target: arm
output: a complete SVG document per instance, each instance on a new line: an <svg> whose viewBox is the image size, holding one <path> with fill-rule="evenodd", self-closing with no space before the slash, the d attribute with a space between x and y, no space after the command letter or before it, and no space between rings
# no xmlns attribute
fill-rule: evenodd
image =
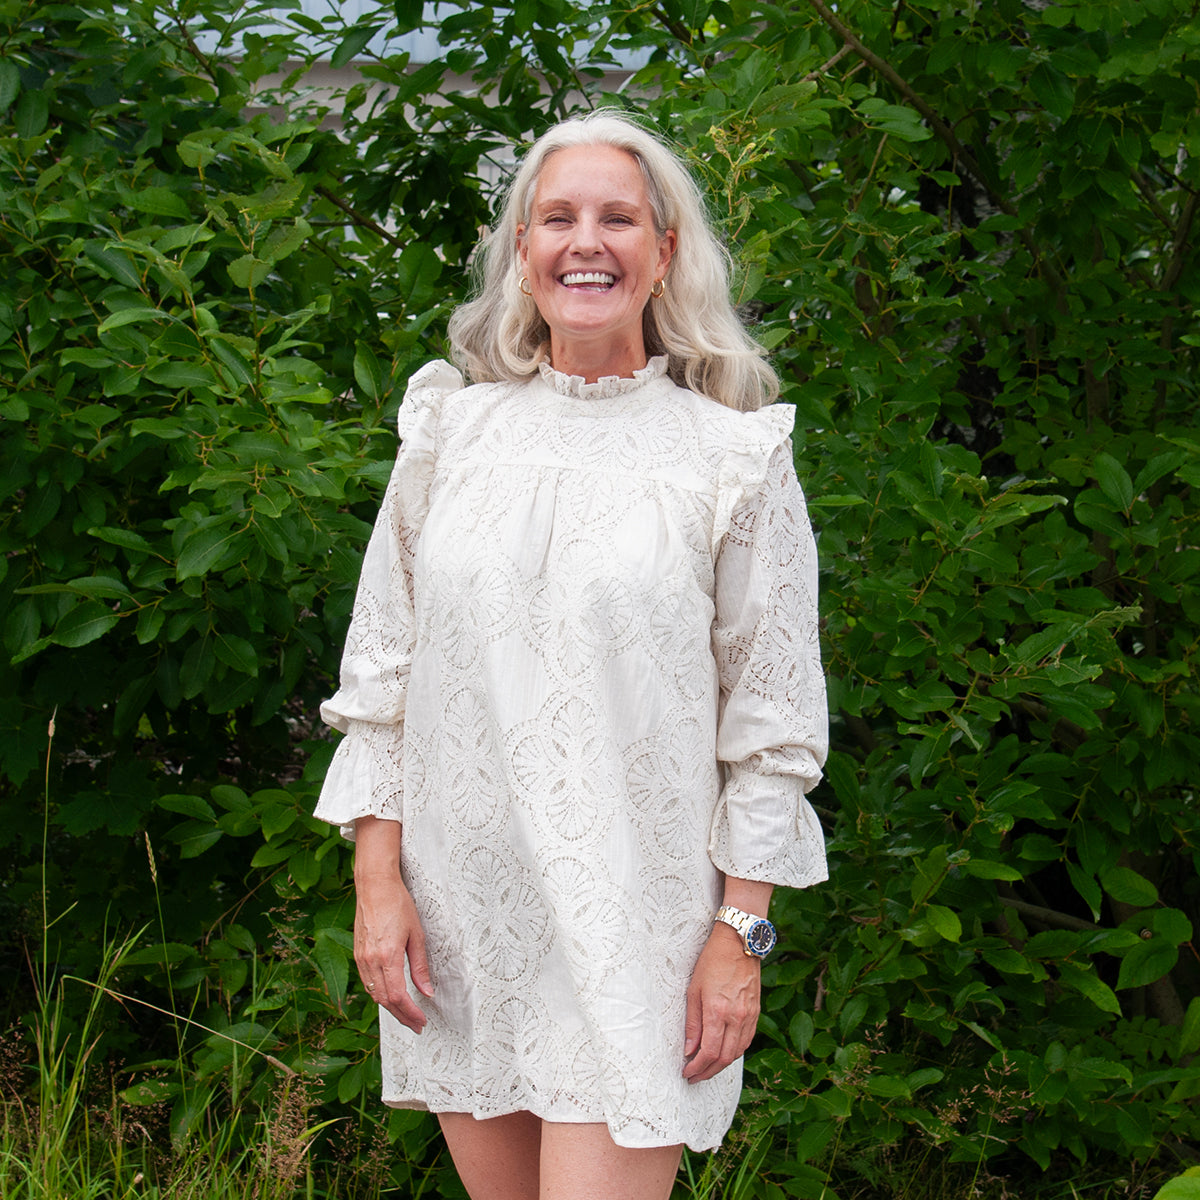
<svg viewBox="0 0 1200 1200"><path fill-rule="evenodd" d="M355 821L356 846L354 876L357 901L354 929L354 953L359 972L372 997L402 1023L419 1034L427 1019L406 988L404 967L406 956L414 984L423 995L432 998L433 992L425 946L425 937L411 896L403 881L400 868L401 824L391 820L362 816Z"/></svg>
<svg viewBox="0 0 1200 1200"><path fill-rule="evenodd" d="M737 507L717 560L713 641L721 687L717 753L725 768L726 782L713 822L708 852L725 877L724 903L757 916L766 916L774 884L804 887L825 878L823 836L804 794L819 779L827 742L824 687L817 637L815 546L786 440L773 449L760 488ZM747 955L734 929L716 922L696 964L687 997L684 1077L693 1082L711 1078L743 1054L754 1035L759 1013L761 960Z"/></svg>
<svg viewBox="0 0 1200 1200"><path fill-rule="evenodd" d="M716 921L694 970L687 997L684 1078L695 1083L712 1077L744 1054L755 1033L760 1007L761 960L745 954L740 936L730 926ZM723 903L757 915L766 916L774 885L726 876Z"/></svg>

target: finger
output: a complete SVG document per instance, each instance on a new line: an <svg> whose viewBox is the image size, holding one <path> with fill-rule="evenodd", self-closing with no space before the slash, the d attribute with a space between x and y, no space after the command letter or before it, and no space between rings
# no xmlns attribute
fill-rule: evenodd
<svg viewBox="0 0 1200 1200"><path fill-rule="evenodd" d="M701 1004L698 996L689 991L686 1001L685 1036L684 1051L685 1059L689 1059L694 1055L700 1044L702 1031Z"/></svg>
<svg viewBox="0 0 1200 1200"><path fill-rule="evenodd" d="M389 972L385 974L382 985L374 990L379 1003L401 1023L419 1034L429 1019L405 987L402 973Z"/></svg>
<svg viewBox="0 0 1200 1200"><path fill-rule="evenodd" d="M422 927L418 924L410 938L407 949L410 973L413 983L422 994L431 998L434 992L426 948L425 938Z"/></svg>
<svg viewBox="0 0 1200 1200"><path fill-rule="evenodd" d="M702 1025L698 1044L684 1069L683 1076L691 1082L697 1082L710 1077L711 1068L719 1058L724 1035L724 1022L720 1021L713 1012L702 1012ZM701 1007L698 999L697 1008Z"/></svg>

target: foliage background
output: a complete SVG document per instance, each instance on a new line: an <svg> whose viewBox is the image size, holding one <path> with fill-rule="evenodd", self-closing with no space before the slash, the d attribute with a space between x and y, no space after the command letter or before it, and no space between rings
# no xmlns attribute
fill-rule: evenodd
<svg viewBox="0 0 1200 1200"><path fill-rule="evenodd" d="M309 815L330 747L313 716L334 675L365 538L395 449L390 423L411 370L444 351L444 318L465 290L464 263L491 203L496 164L564 112L607 101L645 112L692 160L739 262L738 295L798 407L797 461L819 527L835 747L820 798L835 866L829 886L777 898L785 950L774 960L743 1113L726 1153L686 1163L682 1184L699 1196L918 1195L924 1186L1049 1195L1101 1178L1113 1194L1141 1195L1200 1152L1200 973L1193 933L1200 909L1196 810L1199 436L1196 431L1200 22L1182 0L944 2L671 0L631 7L544 0L441 6L442 59L419 67L385 39L426 25L420 3L367 6L357 22L230 0L141 0L116 9L0 0L0 545L0 806L0 950L6 1025L28 1028L48 992L59 996L64 1028L80 1027L115 938L140 935L121 963L93 1062L157 1144L228 1127L253 1140L256 1112L300 1105L318 1166L385 1136L374 1185L456 1194L426 1117L377 1112L373 1015L351 971L349 850ZM313 57L359 63L357 84L335 96L306 89ZM618 51L646 63L610 97L601 71Z"/></svg>

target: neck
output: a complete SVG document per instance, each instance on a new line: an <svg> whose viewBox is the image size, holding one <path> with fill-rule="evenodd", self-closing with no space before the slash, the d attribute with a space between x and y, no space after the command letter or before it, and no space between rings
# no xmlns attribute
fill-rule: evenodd
<svg viewBox="0 0 1200 1200"><path fill-rule="evenodd" d="M643 369L648 361L644 345L639 337L635 344L613 346L611 342L596 344L565 343L555 337L551 332L550 360L552 367L563 374L583 377L586 383L595 383L601 378L613 376L632 378L635 371Z"/></svg>

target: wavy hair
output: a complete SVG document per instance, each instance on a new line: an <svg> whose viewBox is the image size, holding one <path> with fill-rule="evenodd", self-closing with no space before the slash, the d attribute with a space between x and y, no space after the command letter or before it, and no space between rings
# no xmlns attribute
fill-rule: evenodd
<svg viewBox="0 0 1200 1200"><path fill-rule="evenodd" d="M452 357L473 382L525 381L548 355L549 330L532 299L520 291L521 268L518 256L518 226L529 223L539 173L552 154L573 146L608 145L629 153L641 167L659 238L672 229L678 239L661 298L649 300L643 312L643 336L648 356L667 355L669 376L678 383L736 410L754 410L778 397L778 377L765 359L765 352L744 328L730 300L731 257L714 233L700 189L677 154L655 135L618 110L600 110L556 124L533 144L508 188L495 227L481 240L472 269L472 297L454 310L449 323Z"/></svg>

